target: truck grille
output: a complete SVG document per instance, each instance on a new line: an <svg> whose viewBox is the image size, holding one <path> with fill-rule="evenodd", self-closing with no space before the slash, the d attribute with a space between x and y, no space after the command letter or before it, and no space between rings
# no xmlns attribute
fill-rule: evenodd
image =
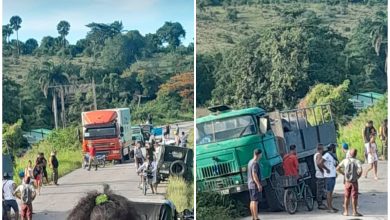
<svg viewBox="0 0 390 220"><path fill-rule="evenodd" d="M238 170L234 165L234 161L229 161L231 162L222 163L218 163L211 166L201 168L201 170L200 174L202 175L201 178L208 178L222 176L228 174L235 173L233 172L238 172Z"/></svg>
<svg viewBox="0 0 390 220"><path fill-rule="evenodd" d="M209 191L213 191L219 189L227 188L233 185L234 185L234 180L229 178L223 178L225 179L212 180L204 182L204 186L203 184L204 189L201 190Z"/></svg>

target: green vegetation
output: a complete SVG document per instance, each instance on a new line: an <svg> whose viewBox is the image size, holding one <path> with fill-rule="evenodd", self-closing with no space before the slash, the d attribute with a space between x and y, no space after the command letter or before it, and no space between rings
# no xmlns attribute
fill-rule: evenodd
<svg viewBox="0 0 390 220"><path fill-rule="evenodd" d="M199 107L217 104L228 104L236 107L253 106L260 106L268 110L293 108L304 98L311 88L321 83L336 86L340 85L346 80L350 81L346 94L352 94L370 91L383 93L387 90L385 66L387 41L387 21L386 2L381 1L353 2L347 4L342 2L322 1L293 2L289 1L276 2L262 1L238 1L232 0L211 1L198 1L197 26L197 82L197 91L203 91L197 98L197 103Z"/></svg>
<svg viewBox="0 0 390 220"><path fill-rule="evenodd" d="M364 146L362 136L362 131L365 126L367 121L371 119L374 123L374 127L378 130L376 131L379 132L379 127L383 121L383 120L387 118L388 107L387 98L387 94L384 99L377 102L374 106L367 109L361 112L355 117L346 125L339 128L339 134L338 143L347 143L350 148L354 148L358 150L358 158L364 162ZM377 142L379 156L382 151L382 145L378 137ZM337 154L340 159L345 157L340 149Z"/></svg>
<svg viewBox="0 0 390 220"><path fill-rule="evenodd" d="M227 195L221 195L217 193L204 193L197 192L197 218L204 220L214 220L216 215L220 219L224 219L231 220L239 218L237 217L242 217L246 215L248 211L246 206L240 202L232 198Z"/></svg>
<svg viewBox="0 0 390 220"><path fill-rule="evenodd" d="M22 27L21 18L17 16L7 25L3 25L3 68L4 82L3 117L5 122L13 124L19 119L23 119L23 129L44 128L52 129L55 125L53 108L58 111L58 126L79 125L81 112L94 109L93 81L96 88L96 101L98 109L122 107L130 107L134 122L144 122L148 114L152 114L154 121L158 124L192 119L193 111L193 44L184 47L181 41L185 36L185 31L179 22L167 22L154 33L141 35L138 30L124 31L122 23L118 21L109 24L97 23L92 22L86 25L90 30L85 37L72 46L65 37L72 31L70 23L64 20L59 22L57 26L59 37L45 36L38 45L37 40L31 38L25 42L9 39Z"/></svg>
<svg viewBox="0 0 390 220"><path fill-rule="evenodd" d="M171 201L175 204L176 209L179 213L186 209L193 209L194 207L194 187L192 182L186 182L183 178L171 176L168 183L167 190L166 198Z"/></svg>
<svg viewBox="0 0 390 220"><path fill-rule="evenodd" d="M81 167L82 155L79 141L77 137L77 127L67 127L69 128L57 130L50 134L48 138L36 145L23 156L19 158L16 158L15 162L14 173L17 174L21 171L25 171L24 170L27 166L29 160L31 160L34 165L36 159L39 152L43 152L47 160L51 159L50 158L50 154L53 150L57 150L57 158L59 161L59 177L61 177L77 168ZM20 178L16 174L14 177L14 181L18 184L21 182ZM48 166L47 168L49 180L51 180L52 174L51 170Z"/></svg>

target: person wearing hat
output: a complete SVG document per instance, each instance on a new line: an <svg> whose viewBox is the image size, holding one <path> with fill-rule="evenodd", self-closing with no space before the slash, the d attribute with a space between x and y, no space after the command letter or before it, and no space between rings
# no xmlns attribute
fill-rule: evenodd
<svg viewBox="0 0 390 220"><path fill-rule="evenodd" d="M58 159L56 157L56 151L52 151L51 154L49 166L52 168L52 179L55 185L58 185L58 165L59 167Z"/></svg>
<svg viewBox="0 0 390 220"><path fill-rule="evenodd" d="M330 144L326 147L328 147L328 151L323 155L324 164L326 168L327 168L325 173L324 171L325 182L325 186L327 193L327 202L328 212L333 213L335 213L339 211L339 210L333 207L333 193L336 181L336 168L338 164L338 161L336 155L336 145L334 144Z"/></svg>
<svg viewBox="0 0 390 220"><path fill-rule="evenodd" d="M345 159L350 159L351 157L351 156L348 144L347 143L343 143L342 146L342 150L345 155Z"/></svg>

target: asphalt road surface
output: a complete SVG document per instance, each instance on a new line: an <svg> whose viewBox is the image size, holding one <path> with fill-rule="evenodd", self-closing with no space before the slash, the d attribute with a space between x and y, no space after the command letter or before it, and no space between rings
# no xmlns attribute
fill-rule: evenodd
<svg viewBox="0 0 390 220"><path fill-rule="evenodd" d="M339 213L331 214L326 211L320 210L317 209L317 204L315 203L313 211L309 212L305 206L299 205L298 210L295 214L291 215L286 212L268 212L260 211L259 219L266 220L274 220L278 219L299 220L305 219L310 220L363 220L387 220L388 210L387 212L388 204L388 174L387 176L388 165L387 161L380 161L378 165L378 172L379 180L374 180L372 170L369 174L366 180L363 176L359 181L359 190L361 194L359 197L359 212L363 214L363 217L342 216L342 209L344 192L343 187L343 177L339 175L336 182L334 203L334 207L340 209ZM362 166L365 170L367 167L367 163ZM241 220L249 220L252 218L248 217ZM350 216L352 211L350 206Z"/></svg>
<svg viewBox="0 0 390 220"><path fill-rule="evenodd" d="M123 164L113 165L109 164L104 168L96 170L92 169L89 171L81 168L74 171L59 179L59 186L50 185L42 187L41 194L33 201L33 208L34 212L33 219L42 220L62 220L66 218L72 209L77 203L79 199L85 196L87 192L95 190L102 192L103 188L102 184L105 183L109 184L114 193L122 195L133 201L150 202L160 202L164 199L164 195L166 191L166 183L161 183L158 188L158 194L152 194L149 189L146 195L146 197L138 187L140 178L136 173L134 163L127 163ZM193 122L178 123L181 130L187 133L193 126ZM175 128L174 124L171 128Z"/></svg>

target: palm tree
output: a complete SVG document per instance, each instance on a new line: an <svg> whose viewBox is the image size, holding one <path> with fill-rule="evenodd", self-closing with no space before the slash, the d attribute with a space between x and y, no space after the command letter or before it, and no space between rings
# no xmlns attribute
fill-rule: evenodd
<svg viewBox="0 0 390 220"><path fill-rule="evenodd" d="M9 43L9 39L10 35L14 34L13 33L13 30L10 25L11 24L6 24L8 25L3 25L2 29L3 33L3 37L4 37L7 43Z"/></svg>
<svg viewBox="0 0 390 220"><path fill-rule="evenodd" d="M385 57L386 55L385 61L385 65L384 69L386 73L387 71L387 47L381 47L382 43L386 43L387 45L387 28L388 30L387 21L387 16L385 12L380 11L378 12L377 12L373 21L372 22L370 30L371 30L371 34L372 44L374 48L377 55L378 57L380 54L381 48L385 48Z"/></svg>
<svg viewBox="0 0 390 220"><path fill-rule="evenodd" d="M57 117L57 93L59 92L61 96L61 104L62 108L61 117L63 123L63 127L65 127L65 115L64 92L64 85L68 84L70 78L65 69L63 65L56 65L52 62L43 62L43 67L41 68L39 82L40 87L46 98L47 98L49 88L53 87L52 91L53 99L53 109L55 120L55 127L58 128Z"/></svg>
<svg viewBox="0 0 390 220"><path fill-rule="evenodd" d="M58 33L60 34L63 42L63 43L64 48L66 43L65 40L65 36L68 35L70 28L70 24L66 21L60 21L57 26Z"/></svg>
<svg viewBox="0 0 390 220"><path fill-rule="evenodd" d="M20 52L19 46L18 33L18 31L21 27L22 20L19 16L15 15L17 16L12 16L10 20L10 24L12 29L16 31L17 36L17 40L18 56Z"/></svg>

